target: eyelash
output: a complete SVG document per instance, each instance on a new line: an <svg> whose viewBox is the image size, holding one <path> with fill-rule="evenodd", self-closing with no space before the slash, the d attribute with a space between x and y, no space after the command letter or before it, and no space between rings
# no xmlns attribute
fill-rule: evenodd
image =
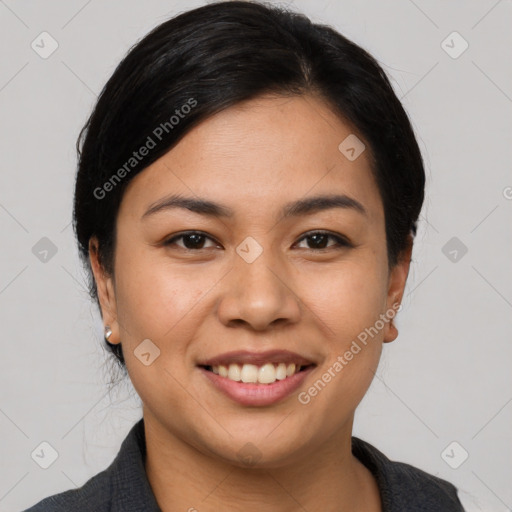
<svg viewBox="0 0 512 512"><path fill-rule="evenodd" d="M314 252L322 252L331 249L337 249L337 250L353 246L346 238L327 231L318 230L316 231L310 231L297 241L300 242L314 235L324 235L335 240L337 244L324 248L316 249L304 248L307 250ZM171 246L178 240L190 235L200 235L217 243L216 241L205 233L198 231L188 231L172 237L163 243L164 246ZM191 252L198 252L209 248L190 249L189 248L178 246L181 249Z"/></svg>

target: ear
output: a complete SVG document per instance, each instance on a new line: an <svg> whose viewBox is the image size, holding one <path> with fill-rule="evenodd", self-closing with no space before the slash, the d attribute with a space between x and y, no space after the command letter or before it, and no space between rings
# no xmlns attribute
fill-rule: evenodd
<svg viewBox="0 0 512 512"><path fill-rule="evenodd" d="M389 274L387 300L386 299L387 311L391 311L398 312L398 306L401 305L404 291L409 271L413 245L413 240L411 235L409 235L407 248L402 252L396 265L391 270ZM392 342L398 337L398 331L393 322L394 316L386 324L384 330L384 342Z"/></svg>
<svg viewBox="0 0 512 512"><path fill-rule="evenodd" d="M112 277L108 274L102 266L99 259L99 245L96 237L91 237L89 241L89 258L94 277L96 284L102 319L105 326L110 326L112 333L109 339L110 343L116 344L120 342L119 335L119 328L117 320L117 309L115 295L115 291Z"/></svg>

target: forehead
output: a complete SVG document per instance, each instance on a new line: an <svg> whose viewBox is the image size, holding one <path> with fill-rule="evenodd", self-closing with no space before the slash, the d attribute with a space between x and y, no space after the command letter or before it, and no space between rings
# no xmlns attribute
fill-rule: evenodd
<svg viewBox="0 0 512 512"><path fill-rule="evenodd" d="M125 192L121 207L134 217L140 219L149 207L164 196L177 193L189 196L205 197L228 206L237 214L251 213L254 209L270 211L280 209L282 204L310 195L343 193L364 204L370 216L382 216L381 200L371 172L371 154L352 126L338 116L322 101L312 96L288 97L265 96L238 104L218 113L199 124L183 137L175 147L132 179Z"/></svg>

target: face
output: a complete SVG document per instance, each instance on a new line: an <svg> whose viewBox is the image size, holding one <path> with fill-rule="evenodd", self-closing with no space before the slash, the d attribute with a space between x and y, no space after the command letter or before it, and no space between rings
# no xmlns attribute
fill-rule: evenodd
<svg viewBox="0 0 512 512"><path fill-rule="evenodd" d="M143 403L145 421L205 454L239 465L248 450L261 466L274 467L326 451L329 441L350 435L354 412L366 391L377 368L383 342L392 341L398 333L388 320L394 304L400 303L407 276L410 254L389 272L388 268L383 205L371 172L368 146L355 160L337 148L355 129L335 115L321 100L310 96L288 98L265 96L229 108L194 128L170 151L139 174L128 184L118 213L114 276L103 275L91 240L91 261L97 282L104 323L112 327L111 343L122 342L128 373ZM216 205L173 204L164 204L171 196L211 202ZM236 362L245 380L277 380L271 384L237 382ZM283 364L291 375L293 360L303 370L283 379Z"/></svg>

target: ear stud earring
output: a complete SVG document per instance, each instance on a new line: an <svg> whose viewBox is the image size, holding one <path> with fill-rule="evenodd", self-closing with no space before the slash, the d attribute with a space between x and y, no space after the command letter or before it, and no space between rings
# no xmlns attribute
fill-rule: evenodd
<svg viewBox="0 0 512 512"><path fill-rule="evenodd" d="M105 326L105 338L107 341L107 343L109 339L112 334L112 330L111 329L109 325Z"/></svg>

